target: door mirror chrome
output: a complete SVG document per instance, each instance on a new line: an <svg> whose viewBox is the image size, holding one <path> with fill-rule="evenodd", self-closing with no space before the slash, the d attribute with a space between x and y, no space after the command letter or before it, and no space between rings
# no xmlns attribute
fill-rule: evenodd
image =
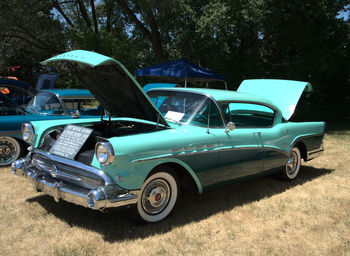
<svg viewBox="0 0 350 256"><path fill-rule="evenodd" d="M228 122L225 127L225 132L227 133L234 130L236 127L235 123L233 122Z"/></svg>

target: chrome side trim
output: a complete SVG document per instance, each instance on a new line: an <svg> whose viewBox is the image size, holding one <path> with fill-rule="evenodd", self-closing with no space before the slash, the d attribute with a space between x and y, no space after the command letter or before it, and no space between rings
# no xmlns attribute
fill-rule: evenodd
<svg viewBox="0 0 350 256"><path fill-rule="evenodd" d="M290 148L293 148L296 143L303 139L307 138L320 136L324 136L324 133L320 133L316 134L312 134L306 135L302 135L294 139L293 144L292 142L292 147Z"/></svg>
<svg viewBox="0 0 350 256"><path fill-rule="evenodd" d="M169 154L161 156L144 158L132 160L131 162L134 163L141 163L147 161L157 160L167 158L178 158L184 156L188 156L200 154L205 154L217 152L237 151L240 150L260 149L263 151L266 151L266 149L276 151L287 156L290 154L280 149L272 147L226 147L224 148L202 151L183 153L179 152L178 154Z"/></svg>
<svg viewBox="0 0 350 256"><path fill-rule="evenodd" d="M62 164L70 166L90 172L100 177L104 180L105 184L106 185L110 185L114 184L113 180L106 174L102 171L101 170L91 166L83 164L83 163L73 160L58 156L49 153L38 149L33 149L33 153L41 155L48 158L53 161L58 162Z"/></svg>
<svg viewBox="0 0 350 256"><path fill-rule="evenodd" d="M309 151L306 148L306 162L315 158L321 155L324 151L323 141L322 141L321 144L320 148L319 148L315 150ZM317 133L319 134L314 134L306 135L298 137L294 140L291 148L293 148L300 140L302 143L302 140L308 138L313 137L324 136L324 133ZM323 137L322 139L323 140Z"/></svg>
<svg viewBox="0 0 350 256"><path fill-rule="evenodd" d="M21 135L21 130L17 130L19 131L2 131L0 132L0 136L4 136L15 135Z"/></svg>
<svg viewBox="0 0 350 256"><path fill-rule="evenodd" d="M324 150L323 143L320 148L315 150L309 151L307 153L307 160L305 161L308 161L320 156L324 153Z"/></svg>
<svg viewBox="0 0 350 256"><path fill-rule="evenodd" d="M279 153L283 154L288 157L289 157L290 153L289 155L289 152L284 151L280 149L273 147L264 147L264 149L268 149L279 152Z"/></svg>
<svg viewBox="0 0 350 256"><path fill-rule="evenodd" d="M307 154L307 160L305 161L308 161L320 156L324 153L324 149L323 148L315 151L309 152Z"/></svg>
<svg viewBox="0 0 350 256"><path fill-rule="evenodd" d="M308 154L313 154L317 153L321 151L324 151L324 149L322 145L320 148L315 150L309 151L308 150Z"/></svg>

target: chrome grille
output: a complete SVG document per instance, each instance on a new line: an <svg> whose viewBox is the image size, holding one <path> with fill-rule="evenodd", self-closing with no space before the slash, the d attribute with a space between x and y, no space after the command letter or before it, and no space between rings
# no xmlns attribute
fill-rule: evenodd
<svg viewBox="0 0 350 256"><path fill-rule="evenodd" d="M95 174L76 167L68 165L58 162L52 160L44 156L37 154L32 154L32 165L39 171L46 175L58 180L61 180L73 184L79 185L86 188L90 189L94 189L99 186L103 186L106 184L102 178Z"/></svg>

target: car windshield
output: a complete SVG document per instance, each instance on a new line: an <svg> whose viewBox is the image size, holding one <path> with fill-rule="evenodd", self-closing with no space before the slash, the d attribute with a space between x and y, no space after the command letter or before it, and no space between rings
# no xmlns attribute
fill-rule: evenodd
<svg viewBox="0 0 350 256"><path fill-rule="evenodd" d="M160 111L167 121L178 123L193 124L191 125L203 126L207 125L208 121L207 116L208 103L208 99L206 96L200 95L193 93L184 92L164 91L161 90L157 91L150 91L148 94L156 106Z"/></svg>
<svg viewBox="0 0 350 256"><path fill-rule="evenodd" d="M47 92L38 92L32 99L28 104L25 109L28 110L32 112L37 112L49 114L64 114L63 109L61 104L58 99L54 94Z"/></svg>
<svg viewBox="0 0 350 256"><path fill-rule="evenodd" d="M4 94L0 91L0 116L15 115L24 115L25 113L25 112L21 106L20 106L6 95Z"/></svg>

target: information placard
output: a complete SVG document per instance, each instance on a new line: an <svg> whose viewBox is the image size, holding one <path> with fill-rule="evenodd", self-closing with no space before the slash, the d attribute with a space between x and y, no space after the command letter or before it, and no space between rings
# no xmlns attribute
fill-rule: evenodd
<svg viewBox="0 0 350 256"><path fill-rule="evenodd" d="M68 158L73 159L79 151L88 138L92 132L93 130L89 128L87 128L80 126L71 125L67 125L62 133L50 150L50 153L60 156Z"/></svg>

